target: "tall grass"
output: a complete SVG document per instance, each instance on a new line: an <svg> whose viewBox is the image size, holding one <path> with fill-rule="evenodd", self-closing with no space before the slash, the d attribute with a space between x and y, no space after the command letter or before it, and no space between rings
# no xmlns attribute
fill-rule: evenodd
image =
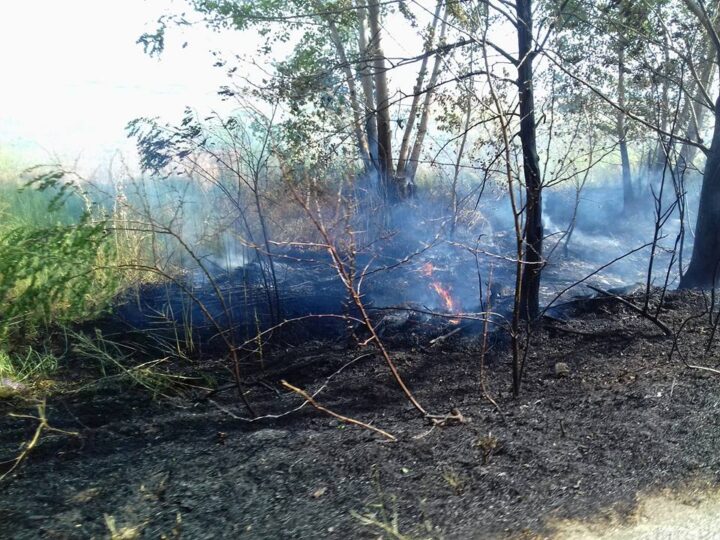
<svg viewBox="0 0 720 540"><path fill-rule="evenodd" d="M116 240L108 225L107 217L94 210L79 190L47 185L42 190L20 185L16 182L0 182L0 356L3 375L16 380L47 372L53 364L44 360L42 370L34 369L37 349L52 350L50 337L55 329L95 317L108 307L122 284L123 277L114 264L119 255L119 248L128 242Z"/></svg>

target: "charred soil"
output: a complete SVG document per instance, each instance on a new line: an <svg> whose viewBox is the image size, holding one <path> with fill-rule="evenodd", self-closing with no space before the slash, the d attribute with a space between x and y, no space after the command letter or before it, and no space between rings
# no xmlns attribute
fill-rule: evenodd
<svg viewBox="0 0 720 540"><path fill-rule="evenodd" d="M202 394L154 399L139 390L111 386L47 397L48 420L53 427L79 432L79 437L48 432L30 456L0 487L0 538L106 538L113 527L128 538L529 538L553 536L553 521L632 513L640 493L689 485L717 486L720 481L720 375L687 367L678 353L669 357L675 339L615 300L588 300L570 305L571 319L550 319L534 330L528 343L524 390L517 400L510 395L508 339L495 335L486 358L486 383L500 410L487 400L480 389L480 338L461 331L432 347L427 336L392 342L391 353L411 389L430 413L445 414L455 409L464 417L438 426L421 418L393 382L381 356L373 350L347 348L347 343L307 342L301 346L273 349L261 367L246 365L248 397L260 415L279 415L302 404L302 398L279 385L282 379L311 393L326 385L316 398L320 404L388 431L398 438L393 443L367 430L339 422L308 405L288 415L250 422L236 417L249 416L231 390L203 400ZM689 363L714 367L720 358L716 345L703 357L709 331L707 315L685 325L676 346ZM659 315L674 331L706 305L701 293L669 293ZM0 419L0 458L11 459L32 436L37 422L4 415ZM2 401L2 412L34 414L29 403ZM556 370L558 361L570 368Z"/></svg>

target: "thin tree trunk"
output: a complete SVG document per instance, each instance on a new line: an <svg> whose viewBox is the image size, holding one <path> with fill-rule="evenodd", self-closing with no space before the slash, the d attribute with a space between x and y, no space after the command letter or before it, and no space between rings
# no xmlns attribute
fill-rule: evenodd
<svg viewBox="0 0 720 540"><path fill-rule="evenodd" d="M399 193L395 182L392 152L392 135L390 122L389 105L390 101L387 80L387 71L385 59L382 48L379 4L376 0L369 3L368 9L371 37L369 48L373 58L374 76L377 111L378 143L378 159L380 183L387 199L392 202L399 200Z"/></svg>
<svg viewBox="0 0 720 540"><path fill-rule="evenodd" d="M618 53L618 104L620 109L617 115L617 134L621 159L623 195L623 211L626 212L632 211L635 202L627 141L627 131L625 114L624 110L626 106L625 85L625 45L620 43Z"/></svg>
<svg viewBox="0 0 720 540"><path fill-rule="evenodd" d="M686 139L699 140L708 108L702 98L702 89L695 83L695 92L688 92L683 112L683 125L687 125L686 132ZM711 41L708 40L704 56L705 60L702 65L702 69L700 73L700 84L707 90L712 80L715 70L715 62L711 61L714 48ZM678 157L677 170L679 174L683 174L688 167L690 167L697 151L697 147L687 144L683 144Z"/></svg>
<svg viewBox="0 0 720 540"><path fill-rule="evenodd" d="M407 172L405 178L406 183L412 186L416 174L425 136L427 131L432 103L435 91L434 89L439 75L442 58L438 52L435 58L431 75L423 104L423 109L415 140L409 161L406 167ZM439 40L441 43L445 36L447 29L447 9L442 22Z"/></svg>
<svg viewBox="0 0 720 540"><path fill-rule="evenodd" d="M405 171L409 148L410 139L415 122L424 80L427 72L427 64L429 60L430 56L425 56L422 61L413 91L413 97L406 124L399 152L397 167L398 176L402 176ZM432 47L443 0L438 0L431 27L426 41L425 48L426 54Z"/></svg>
<svg viewBox="0 0 720 540"><path fill-rule="evenodd" d="M371 161L376 172L379 172L378 141L377 114L374 97L374 87L371 67L370 64L370 52L367 37L367 28L366 19L367 15L365 7L360 7L357 11L358 15L358 46L361 62L359 73L364 96L365 118L365 125Z"/></svg>
<svg viewBox="0 0 720 540"><path fill-rule="evenodd" d="M535 320L539 314L539 297L542 262L543 231L542 220L542 184L539 160L537 149L534 101L533 63L535 56L533 41L532 0L516 0L517 27L519 56L518 75L520 122L520 137L523 153L523 165L526 195L524 242L524 262L525 266L522 276L520 304L521 316L525 321Z"/></svg>
<svg viewBox="0 0 720 540"><path fill-rule="evenodd" d="M458 201L457 186L459 178L461 162L464 153L470 127L472 108L472 98L474 94L474 89L473 80L471 77L470 84L470 88L466 97L467 101L466 103L465 116L463 127L463 132L457 153L453 176L451 198L452 221L451 226L451 236L454 235L458 219Z"/></svg>
<svg viewBox="0 0 720 540"><path fill-rule="evenodd" d="M663 39L665 46L663 49L665 62L663 68L660 82L662 89L662 94L659 100L658 123L663 132L668 132L670 125L670 119L671 115L669 110L670 104L670 98L669 94L670 86L670 82L667 76L667 72L670 61L670 46L666 33L663 33ZM665 168L668 157L667 149L662 139L659 139L655 145L651 166L649 170L649 180L654 181L662 175ZM674 123L677 127L677 122Z"/></svg>
<svg viewBox="0 0 720 540"><path fill-rule="evenodd" d="M355 78L336 25L333 20L327 20L330 29L331 37L334 45L345 76L350 98L353 117L353 124L359 153L364 165L366 171L371 169L372 165L370 155L369 144L362 123L363 114L359 101L355 82Z"/></svg>

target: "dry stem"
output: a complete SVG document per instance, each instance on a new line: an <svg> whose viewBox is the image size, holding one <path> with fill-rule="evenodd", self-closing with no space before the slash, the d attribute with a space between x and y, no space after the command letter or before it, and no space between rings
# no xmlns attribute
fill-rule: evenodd
<svg viewBox="0 0 720 540"><path fill-rule="evenodd" d="M46 401L44 400L37 404L38 416L22 415L10 413L9 416L16 418L24 418L38 420L38 425L33 436L19 455L15 458L6 463L13 463L9 470L0 477L0 483L4 480L19 467L19 466L39 443L44 430L78 437L79 433L66 431L51 427L48 423L46 415Z"/></svg>
<svg viewBox="0 0 720 540"><path fill-rule="evenodd" d="M319 404L311 396L301 389L294 386L282 379L281 384L285 387L301 396L316 409L338 419L343 422L359 426L377 433L392 441L397 441L396 437L385 431L355 419L344 416L334 412Z"/></svg>

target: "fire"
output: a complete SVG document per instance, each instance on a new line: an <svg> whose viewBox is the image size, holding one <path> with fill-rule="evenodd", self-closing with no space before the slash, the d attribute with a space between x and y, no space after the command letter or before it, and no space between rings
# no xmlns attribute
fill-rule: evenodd
<svg viewBox="0 0 720 540"><path fill-rule="evenodd" d="M452 312L456 311L455 304L453 299L448 289L444 288L440 282L435 281L430 284L435 291L441 298L444 304L447 311Z"/></svg>
<svg viewBox="0 0 720 540"><path fill-rule="evenodd" d="M458 312L457 307L449 289L443 286L441 282L437 281L432 281L430 284L431 287L441 299L446 311L453 313ZM432 278L435 269L432 263L427 262L420 268L419 272L425 277ZM458 319L453 319L449 321L453 324L457 324L461 321Z"/></svg>

